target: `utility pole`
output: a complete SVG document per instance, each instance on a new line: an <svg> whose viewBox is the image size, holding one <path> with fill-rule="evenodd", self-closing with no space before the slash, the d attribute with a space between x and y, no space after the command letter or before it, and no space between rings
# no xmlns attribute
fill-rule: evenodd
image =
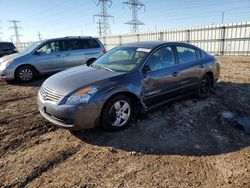
<svg viewBox="0 0 250 188"><path fill-rule="evenodd" d="M1 26L0 29L0 41L2 41L1 36L3 33L1 31Z"/></svg>
<svg viewBox="0 0 250 188"><path fill-rule="evenodd" d="M97 29L98 28L99 37L100 36L102 36L102 23L100 19L99 20L97 23L98 25Z"/></svg>
<svg viewBox="0 0 250 188"><path fill-rule="evenodd" d="M14 35L16 39L16 43L19 44L20 42L20 37L21 35L19 33L19 29L20 29L22 28L17 25L17 24L21 22L17 20L10 20L9 22L13 24L13 27L9 27L10 29L14 29L15 34Z"/></svg>
<svg viewBox="0 0 250 188"><path fill-rule="evenodd" d="M142 9L143 7L145 11L145 5L139 0L129 0L125 2L123 2L123 6L124 4L129 6L129 10L130 8L132 12L132 20L129 21L124 24L126 24L130 25L131 32L134 33L138 33L139 31L139 25L146 25L138 19L138 11Z"/></svg>
<svg viewBox="0 0 250 188"><path fill-rule="evenodd" d="M1 34L2 36L3 34L1 31L2 27L0 27L0 42L2 40L1 38ZM0 19L0 21L1 21L1 20Z"/></svg>
<svg viewBox="0 0 250 188"><path fill-rule="evenodd" d="M222 24L224 24L224 20L225 12L222 12Z"/></svg>
<svg viewBox="0 0 250 188"><path fill-rule="evenodd" d="M38 35L36 36L38 36L38 40L41 41L42 40L42 36L40 32L41 31L38 31Z"/></svg>
<svg viewBox="0 0 250 188"><path fill-rule="evenodd" d="M100 7L100 11L99 13L94 15L94 19L95 17L99 17L100 19L98 23L99 25L99 35L101 36L105 36L111 34L111 31L109 23L109 18L115 18L112 15L108 14L108 8L110 8L112 4L112 0L98 0L98 2L94 1L96 5Z"/></svg>

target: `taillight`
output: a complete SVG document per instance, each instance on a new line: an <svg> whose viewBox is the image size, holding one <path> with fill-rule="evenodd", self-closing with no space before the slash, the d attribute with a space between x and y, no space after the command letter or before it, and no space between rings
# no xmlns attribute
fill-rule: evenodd
<svg viewBox="0 0 250 188"><path fill-rule="evenodd" d="M105 54L108 52L105 50L103 50L102 53Z"/></svg>

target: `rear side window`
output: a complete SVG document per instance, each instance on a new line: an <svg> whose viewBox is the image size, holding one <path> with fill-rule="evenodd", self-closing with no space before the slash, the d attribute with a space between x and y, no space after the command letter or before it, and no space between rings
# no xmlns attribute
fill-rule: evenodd
<svg viewBox="0 0 250 188"><path fill-rule="evenodd" d="M83 47L81 41L78 39L70 39L72 40L67 40L63 41L63 49L67 51L72 50L76 50L83 49Z"/></svg>
<svg viewBox="0 0 250 188"><path fill-rule="evenodd" d="M96 40L92 39L82 39L83 48L85 49L92 48L99 48L100 46L98 42Z"/></svg>
<svg viewBox="0 0 250 188"><path fill-rule="evenodd" d="M176 47L179 59L179 62L180 64L189 63L197 60L196 50L195 49L181 46L178 46Z"/></svg>

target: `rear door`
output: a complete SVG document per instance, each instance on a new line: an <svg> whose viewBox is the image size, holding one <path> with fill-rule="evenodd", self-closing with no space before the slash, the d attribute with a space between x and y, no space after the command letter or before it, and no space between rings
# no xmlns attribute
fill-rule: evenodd
<svg viewBox="0 0 250 188"><path fill-rule="evenodd" d="M143 70L144 77L142 83L142 95L143 101L146 105L148 107L172 98L178 95L180 84L180 79L178 65L175 57L174 48L171 46L166 46L161 48L154 52L152 56L149 58L144 67Z"/></svg>
<svg viewBox="0 0 250 188"><path fill-rule="evenodd" d="M199 62L198 55L195 48L183 45L177 45L176 47L176 51L178 55L179 68L181 81L180 83L181 87L181 93L184 93L189 92L198 88L199 83L199 79L201 76L201 69L199 69Z"/></svg>
<svg viewBox="0 0 250 188"><path fill-rule="evenodd" d="M81 39L84 49L85 57L86 57L86 61L90 59L96 58L94 59L96 59L104 53L102 51L104 50L96 40L97 39L93 39L91 38L89 39Z"/></svg>
<svg viewBox="0 0 250 188"><path fill-rule="evenodd" d="M39 71L39 72L44 73L50 73L59 71L64 69L64 65L63 58L61 55L61 43L58 41L49 41L42 45L32 56L31 63L34 64Z"/></svg>
<svg viewBox="0 0 250 188"><path fill-rule="evenodd" d="M83 46L81 40L76 38L77 39L66 39L62 41L63 46L62 57L63 55L65 69L76 66L85 64L85 59L86 59L84 47Z"/></svg>

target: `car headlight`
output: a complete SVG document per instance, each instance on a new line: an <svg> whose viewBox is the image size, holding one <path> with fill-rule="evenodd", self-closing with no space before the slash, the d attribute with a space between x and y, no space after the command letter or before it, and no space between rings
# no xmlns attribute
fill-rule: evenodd
<svg viewBox="0 0 250 188"><path fill-rule="evenodd" d="M68 104L72 105L88 103L90 99L98 90L96 87L89 87L82 89L78 91L72 95L67 99L66 104Z"/></svg>
<svg viewBox="0 0 250 188"><path fill-rule="evenodd" d="M4 67L5 68L10 65L13 61L14 60L6 60L8 61L4 61L1 63L1 67Z"/></svg>

